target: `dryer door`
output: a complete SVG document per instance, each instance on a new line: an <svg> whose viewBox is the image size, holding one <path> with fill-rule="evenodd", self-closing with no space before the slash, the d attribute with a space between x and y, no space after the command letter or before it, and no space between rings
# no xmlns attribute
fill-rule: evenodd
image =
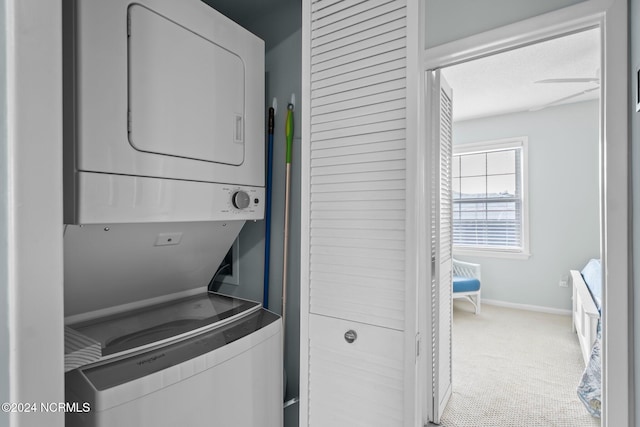
<svg viewBox="0 0 640 427"><path fill-rule="evenodd" d="M264 43L252 34L199 0L76 0L76 15L72 58L66 57L75 64L73 112L74 128L66 137L67 160L78 174L97 174L103 182L102 186L108 185L104 174L214 183L221 183L260 187L264 186Z"/></svg>
<svg viewBox="0 0 640 427"><path fill-rule="evenodd" d="M234 53L141 5L134 4L129 7L128 75L129 95L129 141L134 148L140 151L235 165L241 165L244 160L244 89L245 71L242 59Z"/></svg>

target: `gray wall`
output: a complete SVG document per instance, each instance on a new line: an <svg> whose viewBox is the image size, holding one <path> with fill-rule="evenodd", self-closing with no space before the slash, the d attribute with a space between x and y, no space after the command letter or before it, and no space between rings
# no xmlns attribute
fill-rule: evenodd
<svg viewBox="0 0 640 427"><path fill-rule="evenodd" d="M529 137L528 158L529 215L531 257L525 260L485 257L457 256L455 257L482 264L482 298L559 309L571 309L571 289L559 287L560 278L567 276L570 269L581 269L590 258L599 258L599 108L597 100L548 108L540 111L510 114L454 123L454 144L460 144L521 136Z"/></svg>
<svg viewBox="0 0 640 427"><path fill-rule="evenodd" d="M8 201L9 195L8 178L7 127L7 115L6 96L7 92L6 79L6 28L3 26L0 32L0 100L3 100L0 104L0 169L1 173L0 180L0 402L9 402L9 358L7 352L9 347L8 310L8 251L7 242L9 230L8 215ZM9 413L0 412L0 426L9 426ZM0 22L6 22L5 17L6 0L0 0Z"/></svg>
<svg viewBox="0 0 640 427"><path fill-rule="evenodd" d="M552 11L584 1L585 0L488 0L477 1L459 0L426 0L426 47L429 48L503 26Z"/></svg>
<svg viewBox="0 0 640 427"><path fill-rule="evenodd" d="M258 16L252 16L244 19L244 26L249 29L265 41L265 47L268 52L280 45L293 34L301 28L301 18L302 4L301 0L280 0L281 7L277 8L272 8L264 13L260 12ZM296 63L295 67L300 67L301 61L300 48L281 58L290 66Z"/></svg>
<svg viewBox="0 0 640 427"><path fill-rule="evenodd" d="M630 96L631 151L630 168L632 176L631 188L632 217L632 236L631 241L633 257L632 261L633 271L633 326L634 340L632 347L635 353L635 370L634 374L635 398L636 403L640 394L640 275L636 269L640 264L640 238L640 113L636 112L634 96ZM636 72L640 67L640 27L638 18L640 14L640 0L629 0L630 52L629 71L630 77L630 93L637 93L638 87ZM640 404L635 404L635 425L640 427Z"/></svg>
<svg viewBox="0 0 640 427"><path fill-rule="evenodd" d="M300 143L301 51L301 28L300 10L292 9L281 14L274 12L270 15L282 19L282 25L278 25L279 21L269 21L274 29L273 34L265 33L264 19L254 25L246 22L245 27L265 38L267 49L265 61L266 81L265 113L271 105L273 97L277 97L278 105L275 123L273 161L273 186L271 224L269 309L281 315L283 265L285 174L285 139L284 128L287 104L294 93L296 98L296 109L294 113L294 131L290 211L286 333L285 368L287 375L287 387L286 400L297 397L299 390L299 350L300 258ZM239 237L239 286L223 285L219 291L262 302L263 286L265 232L264 221L246 223ZM298 406L294 405L285 410L285 427L298 426ZM291 20L298 23L293 33L283 38L282 27L291 28Z"/></svg>
<svg viewBox="0 0 640 427"><path fill-rule="evenodd" d="M300 272L300 179L301 173L300 126L301 62L301 31L299 30L267 52L266 68L268 75L267 101L270 105L272 97L278 98L278 109L274 139L273 186L271 242L270 287L270 309L280 313L282 292L281 288L283 269L282 259L284 235L285 144L284 129L285 112L292 93L296 95L296 110L294 114L294 133L291 175L291 198L289 236L289 250L287 296L285 368L287 373L287 399L297 397L299 388ZM297 425L297 405L285 412L285 426Z"/></svg>

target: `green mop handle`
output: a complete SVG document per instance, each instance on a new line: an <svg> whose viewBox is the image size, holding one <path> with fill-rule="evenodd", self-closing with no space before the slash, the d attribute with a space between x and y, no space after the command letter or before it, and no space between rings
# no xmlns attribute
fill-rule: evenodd
<svg viewBox="0 0 640 427"><path fill-rule="evenodd" d="M284 223L283 261L282 299L282 345L284 350L286 333L286 310L287 292L288 270L289 226L290 187L291 179L292 146L293 140L293 112L294 106L291 102L287 107L287 113L285 125L286 146L286 162L285 166L286 170L285 183L285 200Z"/></svg>

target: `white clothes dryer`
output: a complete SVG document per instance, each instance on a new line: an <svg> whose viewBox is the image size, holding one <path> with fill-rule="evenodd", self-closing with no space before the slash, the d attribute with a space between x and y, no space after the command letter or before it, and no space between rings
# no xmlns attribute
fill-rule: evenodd
<svg viewBox="0 0 640 427"><path fill-rule="evenodd" d="M65 12L65 128L65 224L127 223L263 219L264 198L264 42L199 0L67 0Z"/></svg>

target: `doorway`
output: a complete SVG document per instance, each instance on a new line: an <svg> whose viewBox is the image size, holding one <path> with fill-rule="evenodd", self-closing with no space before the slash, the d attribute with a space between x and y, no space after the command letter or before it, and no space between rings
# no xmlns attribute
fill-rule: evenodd
<svg viewBox="0 0 640 427"><path fill-rule="evenodd" d="M520 26L514 25L476 39L468 38L439 49L427 50L425 56L425 70L434 70L534 43L596 26L604 31L601 60L603 95L600 117L601 122L600 145L602 152L602 222L601 233L603 266L606 271L604 300L608 308L603 310L603 382L603 426L627 425L629 418L629 355L627 298L628 294L628 275L627 178L626 81L617 81L612 77L616 72L624 73L624 60L626 48L625 6L620 2L605 5L600 2L591 2L587 7L551 14L537 20L533 19ZM430 400L434 395L436 388L432 386L432 394L426 393L427 398L426 407L433 408ZM434 374L426 384L437 385L438 376ZM425 101L428 107L435 98L433 90ZM432 363L435 356L437 347L431 347ZM425 330L434 330L428 322ZM533 20L539 25L534 29ZM430 416L426 415L424 420L430 420ZM617 350L609 352L609 347Z"/></svg>
<svg viewBox="0 0 640 427"><path fill-rule="evenodd" d="M599 56L600 30L595 28L444 68L441 74L453 90L453 157L452 168L454 269L459 261L475 263L482 272L481 308L479 315L468 315L472 305L457 299L453 310L452 397L442 421L448 427L463 427L470 418L461 408L477 406L475 422L479 424L503 425L510 420L532 419L540 425L585 426L599 424L582 405L575 392L584 368L577 335L571 333L571 289L567 279L570 270L581 270L590 259L600 259L599 106ZM545 341L556 343L545 350Z"/></svg>

